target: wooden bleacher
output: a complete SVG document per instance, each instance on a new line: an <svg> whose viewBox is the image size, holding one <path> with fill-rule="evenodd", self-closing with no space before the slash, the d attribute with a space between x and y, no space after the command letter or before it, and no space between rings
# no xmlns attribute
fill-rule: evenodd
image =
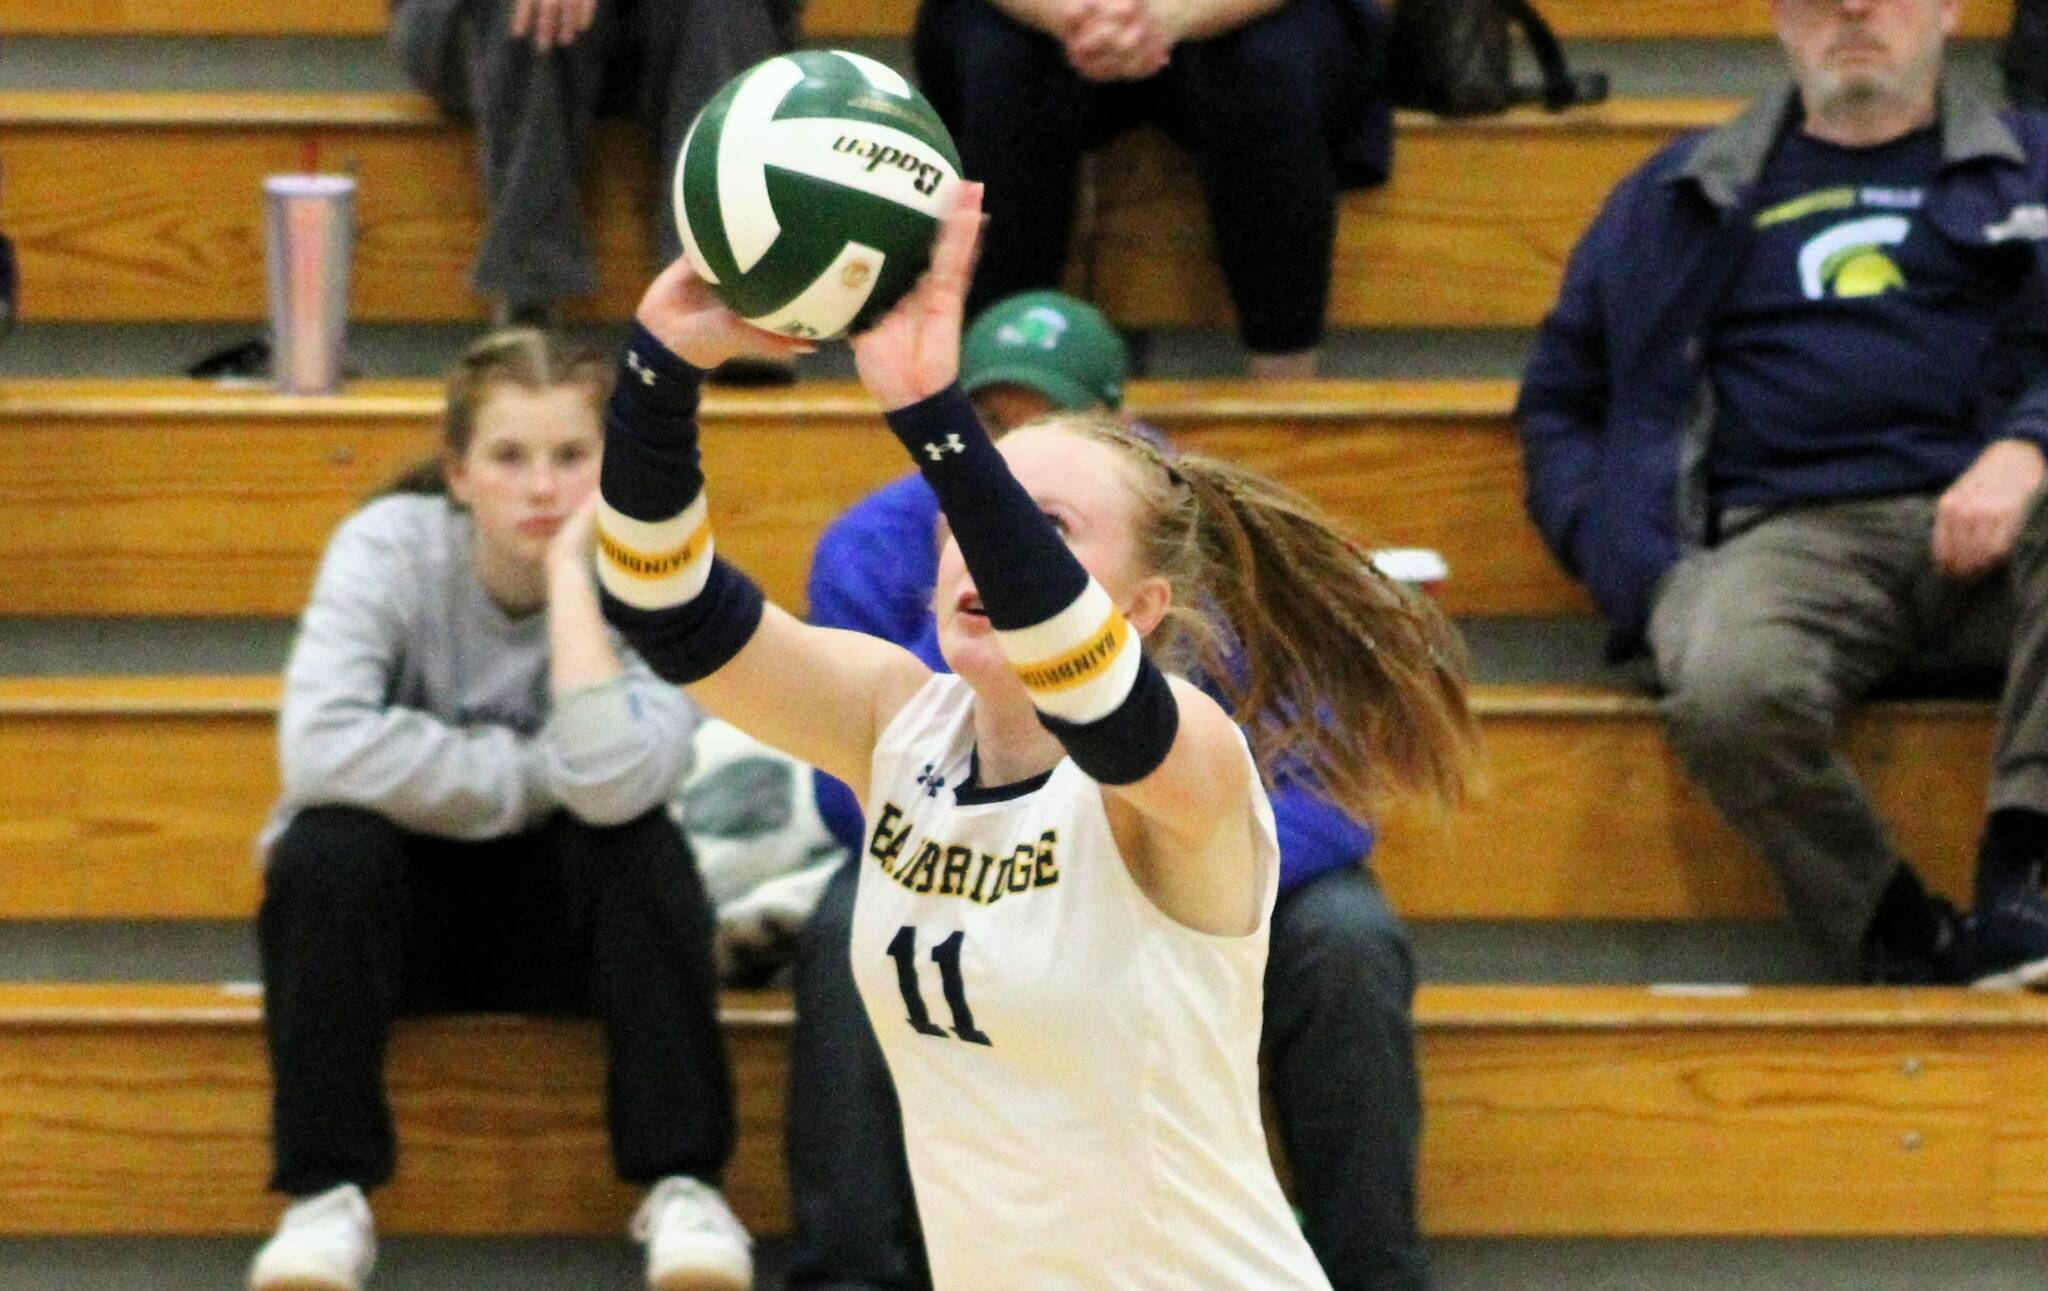
<svg viewBox="0 0 2048 1291"><path fill-rule="evenodd" d="M288 397L186 381L28 380L0 383L0 615L294 615L302 608L321 551L336 524L400 469L433 451L440 405L436 384L370 381L334 398ZM1507 382L1311 382L1270 389L1242 382L1135 382L1129 405L1191 449L1226 455L1295 483L1372 541L1445 551L1454 570L1443 601L1454 614L1571 614L1585 611L1585 598L1555 567L1520 507L1519 451L1507 422L1513 387ZM783 392L711 391L704 410L706 463L721 546L785 605L800 609L811 550L826 523L869 489L908 470L865 395L851 384L807 383Z"/></svg>
<svg viewBox="0 0 2048 1291"><path fill-rule="evenodd" d="M1420 1191L1424 1229L1434 1237L1968 1235L2048 1235L2048 1085L2038 1074L2048 1042L2048 1001L2028 995L1918 990L1790 989L1689 993L1635 987L1429 987L1416 1000L1426 1115ZM207 986L5 986L0 997L0 1234L80 1236L258 1234L273 1222L277 1202L266 1194L268 1089L257 998ZM450 1234L620 1234L635 1199L611 1178L601 1110L601 1046L594 1024L501 1018L402 1023L392 1046L389 1081L401 1142L399 1178L375 1200L384 1232ZM777 996L730 996L725 1011L739 1097L740 1147L727 1186L737 1212L759 1234L787 1231L787 1202L780 1164L787 1002Z"/></svg>
<svg viewBox="0 0 2048 1291"><path fill-rule="evenodd" d="M278 791L274 726L278 683L271 677L30 678L0 679L0 764L34 769L0 783L0 919L240 919L252 914L261 886L252 841ZM1484 686L1474 699L1487 749L1488 792L1450 820L1398 811L1387 820L1373 865L1395 908L1410 920L1629 920L1770 917L1780 909L1766 871L1691 788L1670 756L1648 699L1584 688ZM1982 814L1992 732L1988 704L1931 701L1876 705L1850 728L1851 753L1885 816L1932 886L1960 900L1969 893L1974 832Z"/></svg>
<svg viewBox="0 0 2048 1291"><path fill-rule="evenodd" d="M0 36L138 36L375 36L385 32L389 0L285 0L267 5L222 4L215 0L35 0L0 0ZM1767 6L1757 0L1546 0L1540 7L1563 37L1583 39L1759 39L1771 35ZM908 32L916 0L808 0L803 18L807 40L898 38ZM1965 38L2000 38L2011 24L2012 0L1964 0L1959 35Z"/></svg>
<svg viewBox="0 0 2048 1291"><path fill-rule="evenodd" d="M415 94L232 94L0 91L0 149L9 167L0 216L21 255L24 322L258 321L265 317L261 182L265 175L316 164L356 172L360 185L351 315L361 322L477 321L487 308L465 283L482 216L467 132ZM1613 183L1680 132L1724 121L1739 105L1726 99L1622 100L1556 117L1530 111L1462 123L1403 117L1396 177L1385 190L1348 194L1342 205L1329 322L1338 328L1529 327L1551 306L1564 259ZM1230 318L1185 157L1155 133L1123 138L1102 159L1096 223L1079 238L1071 278L1120 322L1131 326L1223 324ZM625 318L650 275L645 236L651 179L640 138L621 125L602 135L606 161L587 202L601 281L598 295L571 312L582 317Z"/></svg>

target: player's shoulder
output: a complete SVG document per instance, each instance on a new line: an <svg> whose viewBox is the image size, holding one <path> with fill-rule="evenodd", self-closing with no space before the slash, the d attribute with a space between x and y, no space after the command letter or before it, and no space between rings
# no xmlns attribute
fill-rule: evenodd
<svg viewBox="0 0 2048 1291"><path fill-rule="evenodd" d="M934 736L962 727L970 715L974 695L968 683L952 673L923 671L921 663L916 670L904 669L895 679L890 691L877 702L881 718L876 746L878 757L915 745L923 748Z"/></svg>

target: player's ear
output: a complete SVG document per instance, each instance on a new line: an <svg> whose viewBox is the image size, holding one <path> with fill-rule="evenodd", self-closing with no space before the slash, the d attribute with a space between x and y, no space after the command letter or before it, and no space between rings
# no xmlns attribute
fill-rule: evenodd
<svg viewBox="0 0 2048 1291"><path fill-rule="evenodd" d="M1140 581L1132 590L1123 609L1126 620L1141 638L1153 631L1165 618L1172 605L1171 584L1163 575L1151 575Z"/></svg>

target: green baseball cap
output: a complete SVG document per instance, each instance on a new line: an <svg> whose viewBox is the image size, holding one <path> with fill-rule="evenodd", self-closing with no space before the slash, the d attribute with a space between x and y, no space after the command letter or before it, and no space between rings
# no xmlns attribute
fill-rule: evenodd
<svg viewBox="0 0 2048 1291"><path fill-rule="evenodd" d="M1090 304L1056 291L1036 291L1012 295L990 306L976 318L963 339L960 379L968 394L994 385L1018 385L1042 395L1063 411L1120 407L1129 360L1126 345L1107 319Z"/></svg>

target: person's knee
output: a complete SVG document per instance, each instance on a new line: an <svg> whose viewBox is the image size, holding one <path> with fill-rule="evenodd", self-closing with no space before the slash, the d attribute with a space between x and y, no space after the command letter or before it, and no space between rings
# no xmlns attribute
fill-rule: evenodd
<svg viewBox="0 0 2048 1291"><path fill-rule="evenodd" d="M1316 35L1286 9L1198 44L1197 68L1189 98L1191 111L1203 118L1206 127L1267 137L1268 143L1286 143L1297 135L1306 144L1322 147L1321 113L1314 80L1305 70L1315 65L1319 51L1312 46ZM1266 136L1270 130L1287 130L1291 134Z"/></svg>
<svg viewBox="0 0 2048 1291"><path fill-rule="evenodd" d="M1039 131L1054 128L1078 132L1085 118L1086 86L1066 61L1061 45L1049 36L1007 18L977 0L962 8L988 10L985 14L965 13L958 22L967 30L936 29L920 48L920 69L923 79L958 90L950 95L941 90L936 104L955 130L1024 125Z"/></svg>
<svg viewBox="0 0 2048 1291"><path fill-rule="evenodd" d="M828 970L840 971L849 952L858 861L849 859L827 883L805 924L798 940L798 975L805 976L810 965L821 964Z"/></svg>
<svg viewBox="0 0 2048 1291"><path fill-rule="evenodd" d="M2048 600L2048 487L2040 488L2029 502L2010 557L2010 565L2023 604L2039 605Z"/></svg>
<svg viewBox="0 0 2048 1291"><path fill-rule="evenodd" d="M1271 959L1279 979L1275 989L1294 994L1308 993L1318 1002L1318 1014L1330 1003L1347 1010L1364 1009L1407 1016L1416 979L1409 935L1366 874L1347 870L1319 876L1291 894L1276 911L1271 941Z"/></svg>
<svg viewBox="0 0 2048 1291"><path fill-rule="evenodd" d="M1833 736L1833 716L1818 676L1782 653L1723 649L1691 662L1661 702L1665 728L1674 748L1690 767L1731 758L1753 759L1758 747L1824 748Z"/></svg>
<svg viewBox="0 0 2048 1291"><path fill-rule="evenodd" d="M558 814L551 822L554 828L587 834L589 844L594 850L625 855L640 863L671 864L687 849L683 835L664 804L653 807L637 816L615 824L595 825L584 822L565 812Z"/></svg>
<svg viewBox="0 0 2048 1291"><path fill-rule="evenodd" d="M402 833L388 819L364 808L325 806L301 810L270 849L265 877L266 907L303 907L331 912L374 905L389 888L392 866L402 863Z"/></svg>
<svg viewBox="0 0 2048 1291"><path fill-rule="evenodd" d="M681 831L664 806L657 806L636 817L614 825L594 826L566 812L557 813L547 824L553 851L581 867L587 880L599 886L618 885L650 900L657 893L678 887L693 890L703 887L693 856Z"/></svg>

